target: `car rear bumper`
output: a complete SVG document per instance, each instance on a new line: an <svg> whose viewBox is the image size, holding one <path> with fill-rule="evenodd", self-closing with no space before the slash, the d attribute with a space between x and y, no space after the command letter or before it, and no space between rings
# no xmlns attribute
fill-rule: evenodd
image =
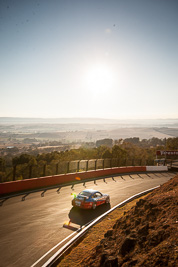
<svg viewBox="0 0 178 267"><path fill-rule="evenodd" d="M89 202L91 203L82 203L81 201L80 205L75 203L75 201L73 201L72 204L75 208L76 207L83 209L91 209L93 204L94 203Z"/></svg>

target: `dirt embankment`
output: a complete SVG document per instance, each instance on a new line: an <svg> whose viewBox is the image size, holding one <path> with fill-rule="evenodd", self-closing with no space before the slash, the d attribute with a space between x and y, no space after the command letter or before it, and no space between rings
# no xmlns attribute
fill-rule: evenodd
<svg viewBox="0 0 178 267"><path fill-rule="evenodd" d="M166 266L175 267L178 259L178 249L176 245L178 238L178 175L145 197L132 201L125 206L117 209L106 216L104 220L92 227L80 243L75 246L61 261L58 266L66 267L71 266L78 266L86 267L91 266L95 267L100 266L104 267L149 266L159 266L161 267Z"/></svg>
<svg viewBox="0 0 178 267"><path fill-rule="evenodd" d="M129 266L177 266L176 262L178 259L178 249L176 245L178 238L178 175L176 177L167 182L144 199L140 199L130 210L114 224L113 229L109 230L105 233L104 237L92 252L91 256L81 262L81 266L120 266L124 267Z"/></svg>

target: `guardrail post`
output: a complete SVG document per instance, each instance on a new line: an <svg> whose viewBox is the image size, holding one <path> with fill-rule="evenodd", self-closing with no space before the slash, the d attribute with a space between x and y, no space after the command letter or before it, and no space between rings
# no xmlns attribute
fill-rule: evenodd
<svg viewBox="0 0 178 267"><path fill-rule="evenodd" d="M80 159L77 163L77 172L79 172L79 171L80 167L79 169L80 163Z"/></svg>
<svg viewBox="0 0 178 267"><path fill-rule="evenodd" d="M44 164L43 169L43 176L46 176L46 164Z"/></svg>
<svg viewBox="0 0 178 267"><path fill-rule="evenodd" d="M88 171L88 164L89 160L87 160L86 163L86 171Z"/></svg>
<svg viewBox="0 0 178 267"><path fill-rule="evenodd" d="M58 164L60 163L57 163L56 166L56 176L58 173Z"/></svg>
<svg viewBox="0 0 178 267"><path fill-rule="evenodd" d="M95 171L97 168L97 160L95 160Z"/></svg>
<svg viewBox="0 0 178 267"><path fill-rule="evenodd" d="M14 165L13 168L13 181L15 181L16 173L16 165Z"/></svg>
<svg viewBox="0 0 178 267"><path fill-rule="evenodd" d="M67 164L67 168L66 173L69 173L70 161L68 161Z"/></svg>

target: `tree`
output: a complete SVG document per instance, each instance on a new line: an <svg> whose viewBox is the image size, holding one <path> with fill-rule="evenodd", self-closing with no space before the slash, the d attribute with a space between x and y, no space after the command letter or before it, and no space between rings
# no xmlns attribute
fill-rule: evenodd
<svg viewBox="0 0 178 267"><path fill-rule="evenodd" d="M101 146L100 146L96 149L97 151L96 158L102 158L103 153L107 150L108 150L108 147L103 145Z"/></svg>
<svg viewBox="0 0 178 267"><path fill-rule="evenodd" d="M113 158L117 158L126 157L127 153L127 151L119 146L118 145L114 145L112 149L112 156Z"/></svg>
<svg viewBox="0 0 178 267"><path fill-rule="evenodd" d="M13 164L13 167L15 165L29 163L29 162L33 157L33 156L26 154L22 154L18 157L14 157L12 160Z"/></svg>
<svg viewBox="0 0 178 267"><path fill-rule="evenodd" d="M178 150L178 137L174 137L176 138L168 138L166 144L167 149L170 150Z"/></svg>
<svg viewBox="0 0 178 267"><path fill-rule="evenodd" d="M140 141L139 138L140 137L134 137L132 138L127 138L123 141L126 142L127 142L138 145Z"/></svg>
<svg viewBox="0 0 178 267"><path fill-rule="evenodd" d="M108 149L104 151L102 155L103 160L104 159L108 158L112 158L112 154L110 150L111 149Z"/></svg>
<svg viewBox="0 0 178 267"><path fill-rule="evenodd" d="M5 159L1 157L0 158L0 171L4 171L5 167Z"/></svg>
<svg viewBox="0 0 178 267"><path fill-rule="evenodd" d="M113 140L108 138L100 140L98 140L96 142L96 147L102 146L102 145L110 147L112 147L113 143Z"/></svg>

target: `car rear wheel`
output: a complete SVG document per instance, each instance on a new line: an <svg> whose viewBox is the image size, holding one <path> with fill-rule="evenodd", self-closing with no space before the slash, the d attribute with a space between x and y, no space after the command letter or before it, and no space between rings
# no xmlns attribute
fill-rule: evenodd
<svg viewBox="0 0 178 267"><path fill-rule="evenodd" d="M96 209L96 203L94 201L92 208L95 209Z"/></svg>

